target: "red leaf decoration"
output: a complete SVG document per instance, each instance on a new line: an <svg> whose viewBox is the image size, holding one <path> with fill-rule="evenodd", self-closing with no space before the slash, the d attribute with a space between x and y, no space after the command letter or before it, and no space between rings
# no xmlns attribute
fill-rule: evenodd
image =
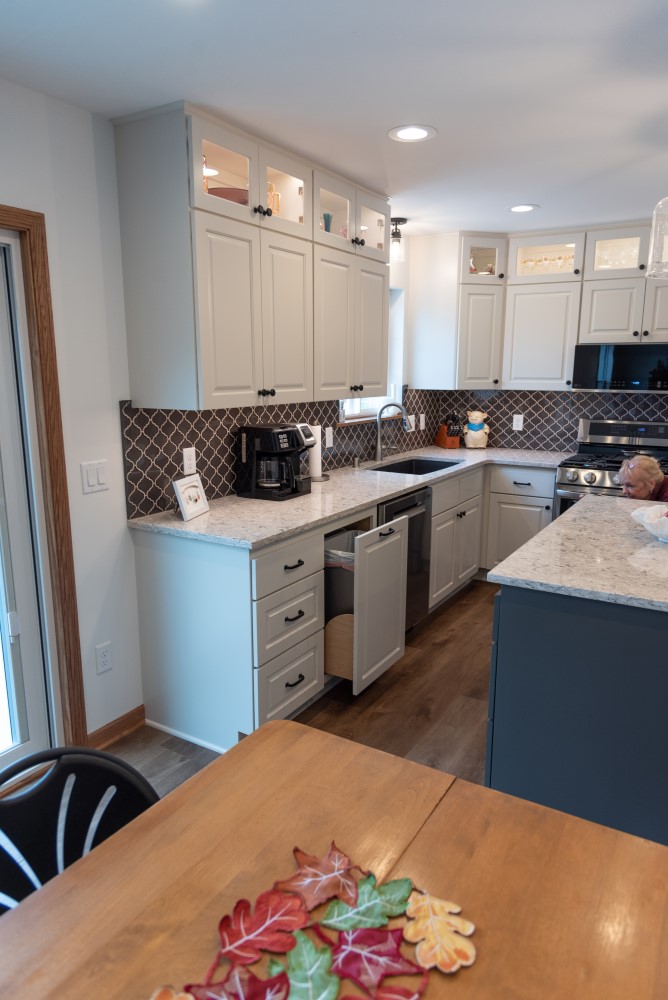
<svg viewBox="0 0 668 1000"><path fill-rule="evenodd" d="M301 897L270 889L257 898L253 915L249 900L239 900L235 906L232 916L227 915L220 920L219 929L221 944L220 955L244 966L259 960L262 950L278 953L286 953L296 946L292 932L305 926L310 920Z"/></svg>
<svg viewBox="0 0 668 1000"><path fill-rule="evenodd" d="M404 957L400 950L403 934L402 928L390 929L358 929L340 932L337 943L333 949L333 957L332 972L343 978L351 979L366 990L374 989L385 977L409 974L422 974L423 970L417 965Z"/></svg>
<svg viewBox="0 0 668 1000"><path fill-rule="evenodd" d="M338 897L349 905L354 906L358 896L357 883L352 875L353 866L351 860L332 842L327 855L321 858L307 854L298 848L294 848L294 856L300 870L287 880L276 882L274 888L299 893L304 899L309 911L333 897Z"/></svg>
<svg viewBox="0 0 668 1000"><path fill-rule="evenodd" d="M249 969L239 966L233 966L229 971L225 980L208 985L200 984L191 984L185 987L195 1000L287 1000L290 988L289 980L287 974L283 973L267 980L263 980L255 976Z"/></svg>

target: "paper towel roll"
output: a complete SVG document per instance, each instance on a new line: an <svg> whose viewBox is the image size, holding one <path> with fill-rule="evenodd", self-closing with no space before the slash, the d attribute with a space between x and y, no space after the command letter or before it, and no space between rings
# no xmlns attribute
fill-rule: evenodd
<svg viewBox="0 0 668 1000"><path fill-rule="evenodd" d="M321 441L322 433L320 425L311 425L311 429L316 441L315 445L308 450L309 462L309 471L310 475L313 480L320 480L322 477L322 446Z"/></svg>

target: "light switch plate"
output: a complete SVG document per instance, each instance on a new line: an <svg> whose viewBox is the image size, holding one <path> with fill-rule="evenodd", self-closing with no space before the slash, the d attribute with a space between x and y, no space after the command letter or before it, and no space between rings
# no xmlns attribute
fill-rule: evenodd
<svg viewBox="0 0 668 1000"><path fill-rule="evenodd" d="M325 427L325 447L329 448L333 447L333 427Z"/></svg>
<svg viewBox="0 0 668 1000"><path fill-rule="evenodd" d="M519 414L515 414L513 417L513 425L512 423L513 430L523 430L523 415Z"/></svg>
<svg viewBox="0 0 668 1000"><path fill-rule="evenodd" d="M419 417L419 429L421 430L425 430L425 414L420 414Z"/></svg>
<svg viewBox="0 0 668 1000"><path fill-rule="evenodd" d="M107 478L106 460L97 460L93 461L80 463L80 468L82 484L82 492L85 494L96 492L105 491L109 489Z"/></svg>

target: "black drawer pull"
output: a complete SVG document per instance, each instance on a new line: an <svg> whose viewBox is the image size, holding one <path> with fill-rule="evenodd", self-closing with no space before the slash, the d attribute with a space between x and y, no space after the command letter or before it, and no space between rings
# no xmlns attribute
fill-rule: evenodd
<svg viewBox="0 0 668 1000"><path fill-rule="evenodd" d="M301 672L295 682L285 682L285 688L293 688L297 686L305 680L305 676Z"/></svg>
<svg viewBox="0 0 668 1000"><path fill-rule="evenodd" d="M299 558L296 563L292 565L286 564L284 566L284 571L288 571L296 569L301 567L305 564L303 559Z"/></svg>
<svg viewBox="0 0 668 1000"><path fill-rule="evenodd" d="M297 615L291 618L286 616L284 620L287 623L291 623L296 621L305 616L304 610L300 609L297 614Z"/></svg>
<svg viewBox="0 0 668 1000"><path fill-rule="evenodd" d="M394 534L394 529L389 528L387 531L382 531L379 533L379 537L385 537Z"/></svg>
<svg viewBox="0 0 668 1000"><path fill-rule="evenodd" d="M531 482L525 482L513 481L513 485L526 486L528 487L532 485Z"/></svg>

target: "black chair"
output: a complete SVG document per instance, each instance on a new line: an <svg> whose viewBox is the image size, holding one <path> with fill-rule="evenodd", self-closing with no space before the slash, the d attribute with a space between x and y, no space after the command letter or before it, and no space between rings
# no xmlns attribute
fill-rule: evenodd
<svg viewBox="0 0 668 1000"><path fill-rule="evenodd" d="M20 901L155 803L159 797L148 781L132 766L108 753L85 748L65 747L38 752L20 760L0 772L0 795L5 789L5 785L41 765L51 765L43 775L39 772L28 788L22 786L0 798L0 914L16 906Z"/></svg>

